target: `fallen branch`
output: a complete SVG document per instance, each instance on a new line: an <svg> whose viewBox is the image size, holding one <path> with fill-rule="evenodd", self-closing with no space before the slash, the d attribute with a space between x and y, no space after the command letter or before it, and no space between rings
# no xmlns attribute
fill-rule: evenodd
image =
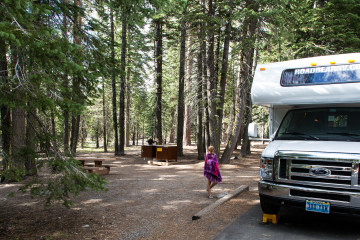
<svg viewBox="0 0 360 240"><path fill-rule="evenodd" d="M211 212L217 207L222 204L234 197L238 195L246 190L249 190L249 186L248 186L243 185L239 187L231 193L218 200L200 211L194 215L192 216L192 220L196 220L201 218L203 216Z"/></svg>

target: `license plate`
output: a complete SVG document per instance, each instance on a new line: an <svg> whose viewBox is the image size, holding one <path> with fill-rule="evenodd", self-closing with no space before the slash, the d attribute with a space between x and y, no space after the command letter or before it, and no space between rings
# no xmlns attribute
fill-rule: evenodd
<svg viewBox="0 0 360 240"><path fill-rule="evenodd" d="M329 214L330 212L330 204L329 202L315 201L310 200L306 200L306 211L310 211L314 212L323 213Z"/></svg>

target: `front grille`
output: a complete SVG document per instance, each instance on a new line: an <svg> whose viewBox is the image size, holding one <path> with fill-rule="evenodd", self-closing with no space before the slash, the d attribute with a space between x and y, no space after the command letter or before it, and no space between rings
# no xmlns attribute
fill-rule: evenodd
<svg viewBox="0 0 360 240"><path fill-rule="evenodd" d="M314 183L318 185L347 186L351 186L352 182L352 176L353 160L349 159L332 159L306 158L302 156L297 156L293 155L292 157L284 156L279 156L279 176L279 180L283 179L289 180L295 183L310 184ZM360 180L357 181L360 183Z"/></svg>
<svg viewBox="0 0 360 240"><path fill-rule="evenodd" d="M348 195L343 195L327 193L309 192L299 190L295 190L291 189L290 191L290 195L293 196L311 198L323 199L330 200L335 200L339 201L350 202L350 196Z"/></svg>
<svg viewBox="0 0 360 240"><path fill-rule="evenodd" d="M309 177L295 176L291 176L291 179L294 180L302 181L307 182L312 182L327 183L338 184L342 184L351 185L351 180L341 180L335 179L321 178Z"/></svg>
<svg viewBox="0 0 360 240"><path fill-rule="evenodd" d="M284 179L287 178L286 172L287 168L287 162L286 164L287 160L285 159L280 159L279 173L279 177Z"/></svg>
<svg viewBox="0 0 360 240"><path fill-rule="evenodd" d="M352 165L352 163L350 162L343 162L328 160L329 161L319 160L301 160L293 159L295 165L296 164L309 165L326 166L332 166L347 167L351 167Z"/></svg>

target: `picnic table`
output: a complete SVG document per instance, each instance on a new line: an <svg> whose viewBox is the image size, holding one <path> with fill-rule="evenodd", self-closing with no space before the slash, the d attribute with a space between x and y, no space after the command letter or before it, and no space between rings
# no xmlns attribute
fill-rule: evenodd
<svg viewBox="0 0 360 240"><path fill-rule="evenodd" d="M116 158L112 158L92 157L88 157L78 156L80 157L76 157L75 159L81 162L82 168L87 172L92 173L96 173L100 175L109 174L111 166L112 167L114 167L114 165L105 164L104 166L103 162L114 161L116 160Z"/></svg>

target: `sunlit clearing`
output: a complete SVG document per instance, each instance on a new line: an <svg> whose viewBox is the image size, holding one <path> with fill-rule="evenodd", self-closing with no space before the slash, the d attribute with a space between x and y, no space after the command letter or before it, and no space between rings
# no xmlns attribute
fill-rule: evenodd
<svg viewBox="0 0 360 240"><path fill-rule="evenodd" d="M171 201L170 200L169 205L168 205L161 207L165 210L174 210L178 209L179 204L180 205L185 205L190 204L193 202L190 200L179 200L177 201Z"/></svg>
<svg viewBox="0 0 360 240"><path fill-rule="evenodd" d="M31 203L27 203L19 204L19 206L30 206L38 204L36 203L38 202L33 202Z"/></svg>
<svg viewBox="0 0 360 240"><path fill-rule="evenodd" d="M102 202L102 199L89 199L89 200L82 202L85 204L89 204L98 203Z"/></svg>
<svg viewBox="0 0 360 240"><path fill-rule="evenodd" d="M172 201L168 202L172 205L175 204L173 205L177 204L175 205L180 204L185 204L192 203L192 201L190 200L174 200L176 201Z"/></svg>
<svg viewBox="0 0 360 240"><path fill-rule="evenodd" d="M18 184L0 184L0 188L6 188L13 187L17 187L20 185Z"/></svg>
<svg viewBox="0 0 360 240"><path fill-rule="evenodd" d="M170 206L163 206L162 209L165 210L176 210L177 208L178 207L174 206L168 205Z"/></svg>
<svg viewBox="0 0 360 240"><path fill-rule="evenodd" d="M143 192L148 193L155 193L160 191L157 189L146 189L148 190L143 190Z"/></svg>
<svg viewBox="0 0 360 240"><path fill-rule="evenodd" d="M170 180L169 178L172 178L171 180L173 180L173 178L178 177L178 175L160 175L159 178L151 179L154 180Z"/></svg>

